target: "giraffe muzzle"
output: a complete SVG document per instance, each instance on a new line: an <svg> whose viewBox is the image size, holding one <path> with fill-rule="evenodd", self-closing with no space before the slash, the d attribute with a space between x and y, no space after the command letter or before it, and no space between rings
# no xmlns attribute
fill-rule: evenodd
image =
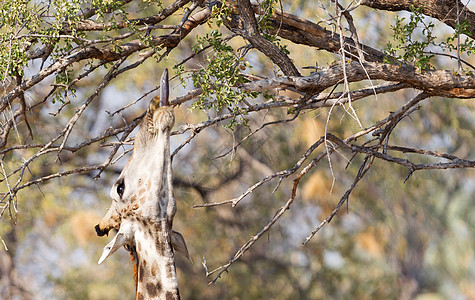
<svg viewBox="0 0 475 300"><path fill-rule="evenodd" d="M98 223L95 227L96 234L99 236L101 236L108 235L109 229L101 229L99 224Z"/></svg>

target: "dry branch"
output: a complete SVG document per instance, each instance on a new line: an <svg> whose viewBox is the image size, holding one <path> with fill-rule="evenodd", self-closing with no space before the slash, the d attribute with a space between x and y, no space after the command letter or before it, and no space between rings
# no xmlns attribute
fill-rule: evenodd
<svg viewBox="0 0 475 300"><path fill-rule="evenodd" d="M419 71L415 67L408 65L383 64L368 62L362 64L354 62L345 66L347 81L352 82L364 81L369 78L372 80L380 80L403 83L412 88L425 91L432 95L442 96L454 98L470 98L475 97L475 75L456 75L453 71L445 70L425 70ZM247 91L263 91L271 89L277 89L294 88L299 91L313 90L314 91L322 91L341 82L344 74L344 69L340 66L336 66L324 69L309 76L303 77L296 77L286 76L270 79L260 80L244 84L240 88Z"/></svg>

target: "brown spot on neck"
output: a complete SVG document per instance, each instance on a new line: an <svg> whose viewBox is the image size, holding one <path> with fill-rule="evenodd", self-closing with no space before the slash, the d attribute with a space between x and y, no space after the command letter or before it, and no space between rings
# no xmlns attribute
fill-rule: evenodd
<svg viewBox="0 0 475 300"><path fill-rule="evenodd" d="M180 296L177 290L177 294L175 296L171 291L167 291L166 294L166 299L169 300L175 300L180 299Z"/></svg>
<svg viewBox="0 0 475 300"><path fill-rule="evenodd" d="M155 285L151 283L147 283L146 286L146 290L148 294L149 297L156 297L158 295L161 288L161 284L159 283L156 285Z"/></svg>

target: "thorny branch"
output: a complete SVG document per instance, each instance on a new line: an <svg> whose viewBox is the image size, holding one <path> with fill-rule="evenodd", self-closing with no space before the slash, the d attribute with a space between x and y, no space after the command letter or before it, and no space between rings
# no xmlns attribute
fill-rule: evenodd
<svg viewBox="0 0 475 300"><path fill-rule="evenodd" d="M375 158L407 167L409 172L406 180L417 170L460 168L475 168L475 160L465 160L449 154L420 149L383 144L384 137L377 144L372 143L375 139L359 144L354 143L363 136L385 136L384 133L388 131L388 127L393 129L402 119L417 110L417 105L430 95L424 93L420 93L399 109L391 114L386 118L344 139L340 139L332 133L328 133L311 146L292 168L277 172L264 178L234 199L194 206L195 207L211 207L228 204L237 205L241 200L266 183L276 178L286 178L296 173L311 154L315 156L296 176L291 191L291 197L282 207L277 210L274 216L256 235L251 238L242 246L237 251L228 263L221 266L207 273L207 277L217 273L210 283L214 283L235 262L266 232L270 229L285 212L295 200L300 180L306 174L325 157L329 156L340 148L345 148L357 153L365 154L365 157L353 182L341 198L335 208L310 234L302 244L307 244L324 225L329 223L338 212L344 203L347 202L352 192L358 183L370 169ZM388 150L396 152L417 154L447 159L450 162L416 163L408 159L386 154ZM330 147L324 147L319 154L313 154L326 140L330 141Z"/></svg>

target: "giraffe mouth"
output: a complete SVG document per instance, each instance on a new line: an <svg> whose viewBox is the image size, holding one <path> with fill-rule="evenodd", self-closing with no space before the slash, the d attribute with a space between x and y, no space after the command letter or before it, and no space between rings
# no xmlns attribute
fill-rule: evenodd
<svg viewBox="0 0 475 300"><path fill-rule="evenodd" d="M111 230L107 229L101 229L98 223L95 227L96 234L101 237L102 236L107 235L108 237L108 232Z"/></svg>
<svg viewBox="0 0 475 300"><path fill-rule="evenodd" d="M174 124L174 118L173 109L170 105L169 100L169 86L168 69L165 69L162 75L161 80L160 95L152 99L152 101L150 102L147 114L148 116L148 132L154 132L163 131L167 129L171 129Z"/></svg>
<svg viewBox="0 0 475 300"><path fill-rule="evenodd" d="M128 222L123 222L119 230L115 236L104 248L102 255L97 263L100 264L108 257L121 247L125 245L133 245L134 241L133 236L132 224ZM99 229L100 233L104 232Z"/></svg>
<svg viewBox="0 0 475 300"><path fill-rule="evenodd" d="M172 107L165 106L149 112L150 114L148 121L148 129L149 133L153 134L157 134L166 130L171 130L174 125L175 119Z"/></svg>

